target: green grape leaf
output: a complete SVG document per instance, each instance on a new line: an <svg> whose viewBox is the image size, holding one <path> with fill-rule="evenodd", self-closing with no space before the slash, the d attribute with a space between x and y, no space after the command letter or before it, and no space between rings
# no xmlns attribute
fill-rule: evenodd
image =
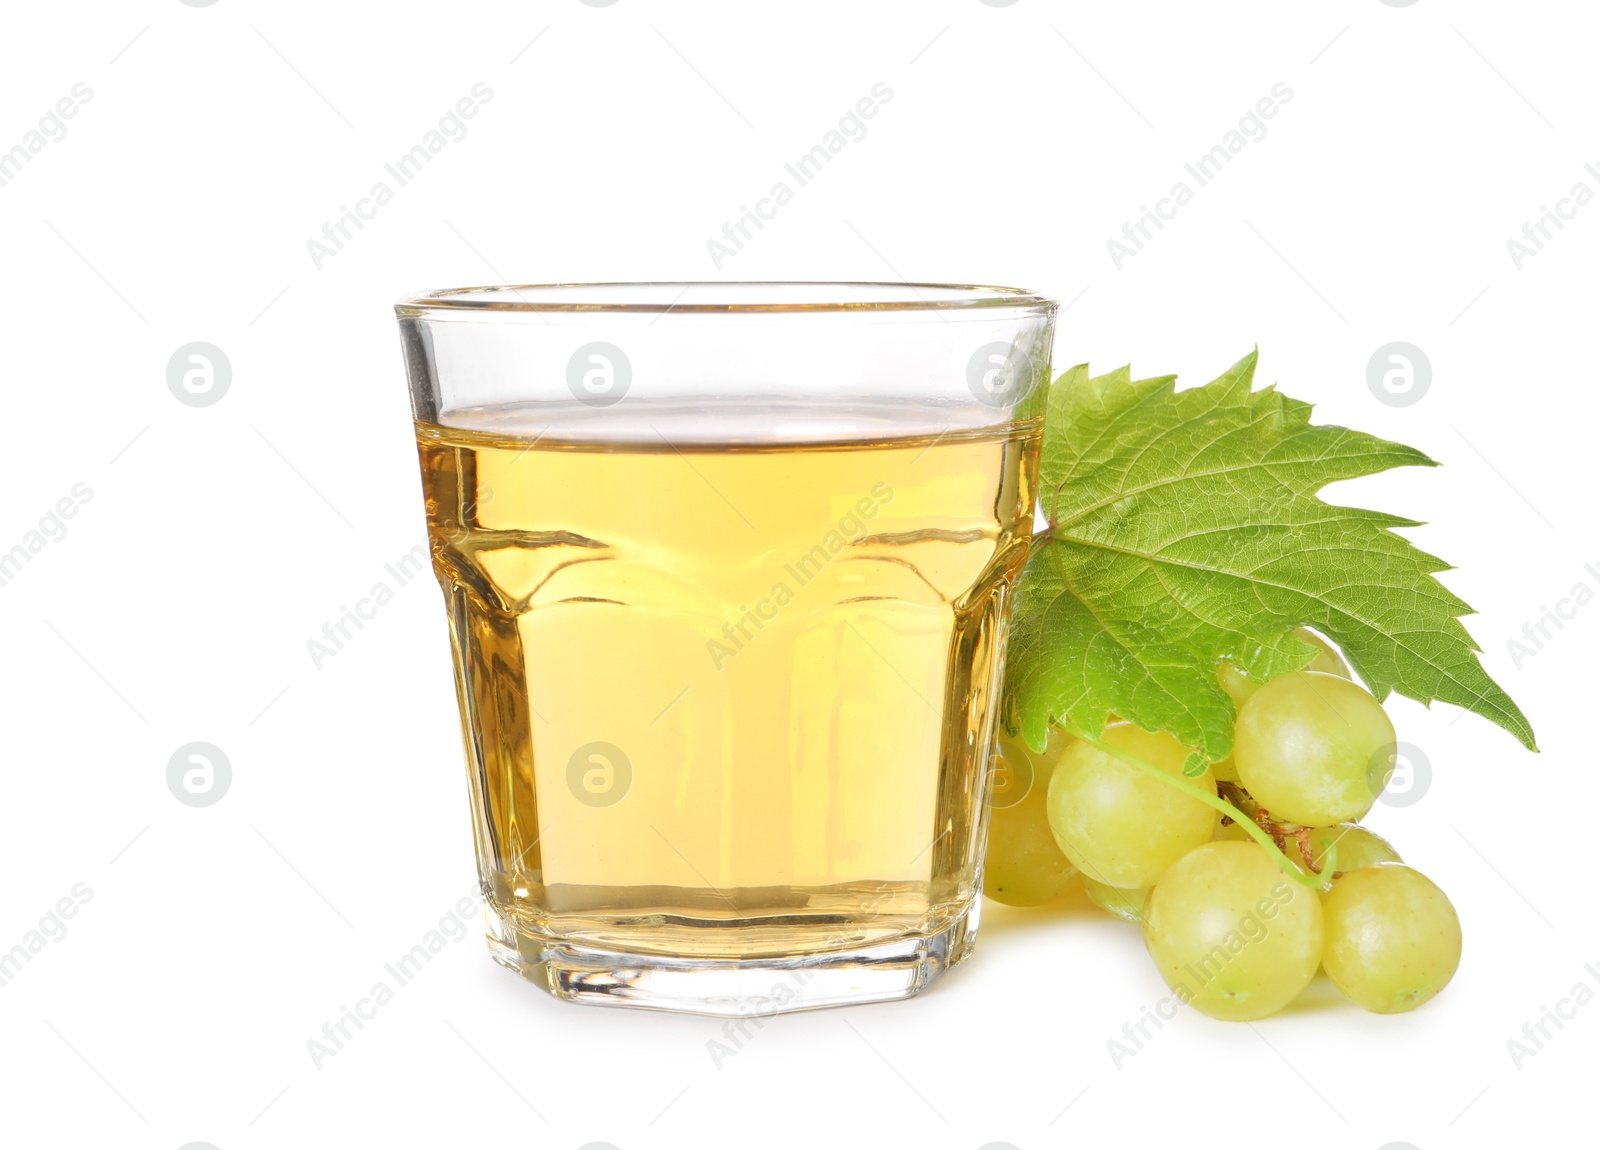
<svg viewBox="0 0 1600 1150"><path fill-rule="evenodd" d="M1050 526L1036 536L1018 591L1007 660L1007 723L1042 750L1050 722L1066 721L1097 737L1112 713L1151 731L1165 730L1213 762L1231 753L1234 707L1215 676L1224 659L1259 681L1305 667L1316 652L1289 632L1306 624L1332 638L1380 701L1394 691L1427 704L1437 699L1477 712L1536 750L1531 724L1477 661L1478 648L1459 619L1472 610L1433 576L1449 567L1392 530L1421 524L1401 517L1326 503L1316 495L1327 484L1406 466L1437 466L1420 451L1345 428L1310 424L1311 406L1268 387L1252 391L1255 352L1203 387L1175 391L1173 376L1134 380L1127 368L1091 379L1085 366L1071 368L1051 384L1041 455L1040 502Z"/></svg>

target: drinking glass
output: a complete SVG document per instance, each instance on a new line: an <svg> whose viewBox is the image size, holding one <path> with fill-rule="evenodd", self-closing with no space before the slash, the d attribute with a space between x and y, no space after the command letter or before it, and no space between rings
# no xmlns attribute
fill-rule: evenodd
<svg viewBox="0 0 1600 1150"><path fill-rule="evenodd" d="M1029 549L1055 301L1013 288L883 283L644 283L473 288L424 294L398 303L433 564L446 600L479 870L493 957L566 999L736 1016L910 996L970 953L978 924L988 789L1011 595Z"/></svg>

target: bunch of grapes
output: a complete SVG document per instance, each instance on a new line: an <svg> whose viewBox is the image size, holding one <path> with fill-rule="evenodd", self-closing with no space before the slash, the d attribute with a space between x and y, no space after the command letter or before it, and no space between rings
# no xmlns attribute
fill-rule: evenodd
<svg viewBox="0 0 1600 1150"><path fill-rule="evenodd" d="M1088 899L1111 914L1141 926L1147 950L1175 996L1216 1019L1253 1020L1274 1013L1297 997L1321 967L1343 995L1372 1012L1412 1011L1444 989L1459 964L1462 936L1454 906L1433 882L1404 863L1388 842L1357 824L1387 784L1393 765L1395 732L1379 701L1353 680L1344 659L1320 636L1303 628L1295 635L1319 649L1311 666L1261 685L1224 663L1218 679L1237 707L1233 754L1192 778L1183 773L1191 752L1171 736L1115 721L1092 743L1055 728L1042 755L1011 738L1001 738L986 861L985 894L1009 905L1036 906L1055 901L1081 885ZM1275 843L1307 881L1286 875L1276 854L1198 796L1203 793L1224 798Z"/></svg>

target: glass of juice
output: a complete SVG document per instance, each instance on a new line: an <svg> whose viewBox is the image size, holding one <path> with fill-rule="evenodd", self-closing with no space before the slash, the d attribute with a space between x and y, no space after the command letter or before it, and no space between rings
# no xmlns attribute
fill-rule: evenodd
<svg viewBox="0 0 1600 1150"><path fill-rule="evenodd" d="M971 952L979 918L985 813L1011 596L1030 544L1055 302L1025 290L957 285L843 283L651 283L472 288L429 293L398 303L433 564L446 605L491 954L562 998L735 1016L911 996Z"/></svg>

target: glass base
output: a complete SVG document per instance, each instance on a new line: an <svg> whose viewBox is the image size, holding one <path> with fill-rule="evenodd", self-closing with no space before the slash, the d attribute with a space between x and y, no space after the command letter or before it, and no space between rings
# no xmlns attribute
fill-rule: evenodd
<svg viewBox="0 0 1600 1150"><path fill-rule="evenodd" d="M718 1016L760 1017L800 1010L901 999L915 995L971 953L979 924L981 895L961 913L928 932L860 948L799 957L732 960L674 958L596 948L538 938L501 919L500 938L488 937L494 959L563 999L583 1003L653 1009Z"/></svg>

